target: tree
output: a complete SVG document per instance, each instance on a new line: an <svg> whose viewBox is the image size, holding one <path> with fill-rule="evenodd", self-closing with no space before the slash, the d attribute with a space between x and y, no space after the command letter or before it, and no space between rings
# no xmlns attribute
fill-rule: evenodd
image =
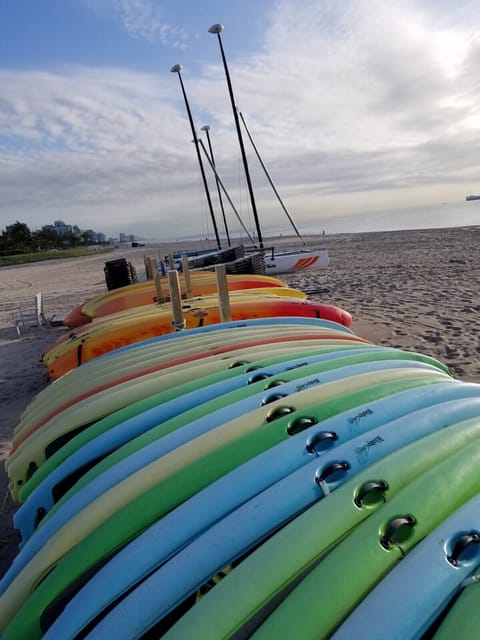
<svg viewBox="0 0 480 640"><path fill-rule="evenodd" d="M86 245L90 244L93 242L90 231L82 231L81 233L82 243Z"/></svg>
<svg viewBox="0 0 480 640"><path fill-rule="evenodd" d="M26 253L35 250L32 240L32 234L28 226L24 223L17 221L15 223L6 227L1 236L0 243L2 250L14 253Z"/></svg>
<svg viewBox="0 0 480 640"><path fill-rule="evenodd" d="M81 242L81 238L77 235L75 233L71 232L72 233L66 233L61 236L61 241L63 245L68 246L72 248L75 248L79 246Z"/></svg>
<svg viewBox="0 0 480 640"><path fill-rule="evenodd" d="M33 243L37 249L42 250L49 250L54 248L58 248L59 238L57 234L54 229L48 226L44 226L41 230L34 231L32 234Z"/></svg>

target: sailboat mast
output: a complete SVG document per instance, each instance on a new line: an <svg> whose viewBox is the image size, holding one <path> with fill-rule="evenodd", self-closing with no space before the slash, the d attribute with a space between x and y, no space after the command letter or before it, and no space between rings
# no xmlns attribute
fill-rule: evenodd
<svg viewBox="0 0 480 640"><path fill-rule="evenodd" d="M209 163L212 170L230 205L239 222L252 244L255 244L255 242L241 218L222 181L211 158L208 153L202 140L200 138L199 143L203 151L206 158Z"/></svg>
<svg viewBox="0 0 480 640"><path fill-rule="evenodd" d="M221 244L211 199L207 181L199 148L199 142L196 133L193 119L189 103L187 97L181 73L182 69L182 65L176 64L169 70L174 73L177 73L179 80L183 96L188 117L190 124L201 174L210 213L212 221L218 249L221 250Z"/></svg>
<svg viewBox="0 0 480 640"><path fill-rule="evenodd" d="M259 243L260 249L264 248L263 238L259 222L258 214L250 176L246 154L236 104L225 54L220 34L223 30L223 25L216 24L209 28L209 33L216 34L218 38L227 84L237 133L248 189Z"/></svg>
<svg viewBox="0 0 480 640"><path fill-rule="evenodd" d="M218 197L223 219L225 232L228 246L230 247L231 243L229 233L221 192L218 175L216 173L215 175L217 190ZM205 131L207 139L210 156L211 164L215 168L215 162L211 140L209 133L210 129L209 125L205 125L201 127L201 131Z"/></svg>

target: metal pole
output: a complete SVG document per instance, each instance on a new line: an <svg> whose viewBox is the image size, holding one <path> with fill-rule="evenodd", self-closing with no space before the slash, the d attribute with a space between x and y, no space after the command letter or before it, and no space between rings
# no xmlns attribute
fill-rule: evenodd
<svg viewBox="0 0 480 640"><path fill-rule="evenodd" d="M178 64L172 67L170 71L178 74L178 76L185 104L188 117L190 124L199 164L203 183L207 199L209 209L212 221L218 249L221 250L221 244L210 195L199 148L198 139L196 133L192 115L184 86L183 80L181 74L182 66Z"/></svg>
<svg viewBox="0 0 480 640"><path fill-rule="evenodd" d="M220 185L228 201L231 206L233 211L252 244L256 244L244 223L234 205L215 167L212 163L211 159L208 153L202 140L200 138L199 143L204 154L206 158L209 163L211 168L219 182Z"/></svg>
<svg viewBox="0 0 480 640"><path fill-rule="evenodd" d="M230 248L231 244L226 218L221 191L219 183L218 177L215 173L216 186L223 219L227 242ZM207 124L201 128L201 130L205 131L207 139L210 155L212 165L215 167L215 162L211 140L209 132L210 128Z"/></svg>
<svg viewBox="0 0 480 640"><path fill-rule="evenodd" d="M235 122L236 129L242 157L253 214L259 242L260 248L264 249L263 239L258 216L248 165L246 154L241 131L240 124L228 67L220 33L223 31L223 25L216 24L209 28L209 32L217 35L226 77L229 94Z"/></svg>

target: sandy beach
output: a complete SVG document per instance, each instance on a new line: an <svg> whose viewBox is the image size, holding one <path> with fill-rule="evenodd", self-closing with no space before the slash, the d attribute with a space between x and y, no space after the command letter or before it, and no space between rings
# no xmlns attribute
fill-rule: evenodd
<svg viewBox="0 0 480 640"><path fill-rule="evenodd" d="M460 228L310 237L307 242L313 247L320 245L329 249L331 265L325 270L280 276L288 285L305 291L309 298L342 307L352 313L354 333L376 343L434 356L448 366L455 377L464 381L480 382L480 268L478 260L479 227ZM0 372L1 390L0 439L4 458L13 432L23 410L35 395L47 382L40 359L42 350L67 329L59 328L49 330L34 327L26 336L19 338L12 323L12 313L19 305L32 307L36 292L43 291L46 315L64 315L73 307L106 290L103 267L107 260L125 256L141 274L144 270L144 256L165 255L176 247L166 244L158 247L141 247L74 259L63 259L0 269ZM0 473L0 493L2 497L0 553L0 576L5 572L18 550L18 537L11 523L15 509L7 490L7 478L2 466ZM290 240L283 238L281 242L287 246Z"/></svg>

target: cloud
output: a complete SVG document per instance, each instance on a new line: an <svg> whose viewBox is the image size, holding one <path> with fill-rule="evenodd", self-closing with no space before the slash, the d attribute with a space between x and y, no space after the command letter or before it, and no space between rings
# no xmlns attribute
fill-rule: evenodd
<svg viewBox="0 0 480 640"><path fill-rule="evenodd" d="M445 122L452 122L452 117L461 125L478 100L478 81L467 82L473 66L468 62L477 47L467 38L472 29L468 23L447 28L423 2L386 3L375 0L361 0L338 2L303 1L300 13L290 1L283 0L278 3L260 55L236 69L237 95L253 95L245 109L266 126L274 117L277 124L280 117L289 137L294 130L301 134L300 125L309 125L305 141L310 147L320 142L332 148L345 147L370 148L379 144L388 146L393 138L421 142L431 135L439 135ZM480 12L477 8L471 19L479 19ZM252 85L259 89L255 94L251 89Z"/></svg>
<svg viewBox="0 0 480 640"><path fill-rule="evenodd" d="M433 3L417 0L384 3L377 0L303 1L301 12L293 0L276 0L255 51L231 49L228 23L223 37L237 101L276 184L299 222L321 212L325 201L337 202L338 213L349 213L358 201L377 209L389 193L425 199L428 188L438 202L457 191L460 199L480 181L478 153L480 142L480 38L471 27L480 21L480 8L474 3ZM3 90L0 105L0 186L2 190L2 219L13 220L26 213L43 224L54 218L81 216L87 226L111 232L122 224L127 231L141 224L157 237L167 232L178 233L179 222L192 233L206 214L203 193L185 110L176 78L171 74L149 74L123 69L77 67L46 71L0 71ZM245 188L240 186L242 170L222 65L214 38L205 34L205 64L193 74L185 54L183 77L197 125L210 124L217 166L239 209L248 201ZM160 29L166 22L157 2L107 0L131 34L167 40L177 32ZM270 223L282 215L251 151L249 161L263 220ZM344 194L352 194L344 211L340 210Z"/></svg>
<svg viewBox="0 0 480 640"><path fill-rule="evenodd" d="M97 12L110 17L121 25L130 36L147 40L152 43L159 42L164 45L182 50L186 48L190 35L183 26L170 24L166 17L166 10L162 3L151 0L84 0L90 8Z"/></svg>
<svg viewBox="0 0 480 640"><path fill-rule="evenodd" d="M122 70L77 68L58 72L0 72L0 80L5 91L0 110L0 182L3 216L15 217L17 211L37 212L38 224L44 224L54 217L66 217L73 204L88 215L106 206L118 212L115 219L97 219L97 226L111 228L125 220L133 224L132 214L141 218L144 201L157 200L159 213L164 211L169 199L177 201L176 189L184 188L186 192L196 187L198 170L188 139L185 119L170 96L176 93L173 83L166 84L161 78ZM177 129L184 133L181 144L177 136ZM51 210L49 218L44 217Z"/></svg>
<svg viewBox="0 0 480 640"><path fill-rule="evenodd" d="M480 39L472 35L472 24L478 24L480 8L470 3L461 11L447 6L448 14L438 15L437 5L411 1L387 3L376 0L361 0L338 2L304 0L301 11L289 0L278 0L260 52L256 56L233 58L230 66L240 108L245 111L260 147L266 150L266 158L278 170L281 183L293 184L301 175L317 174L318 193L335 185L330 167L335 167L338 182L344 182L344 189L357 188L371 190L384 180L400 186L418 182L437 184L471 179L472 172L479 174L478 159L468 150L477 147L480 141L479 79L474 70L478 60ZM355 166L362 180L351 181L350 166ZM212 66L208 71L210 79L219 71Z"/></svg>

